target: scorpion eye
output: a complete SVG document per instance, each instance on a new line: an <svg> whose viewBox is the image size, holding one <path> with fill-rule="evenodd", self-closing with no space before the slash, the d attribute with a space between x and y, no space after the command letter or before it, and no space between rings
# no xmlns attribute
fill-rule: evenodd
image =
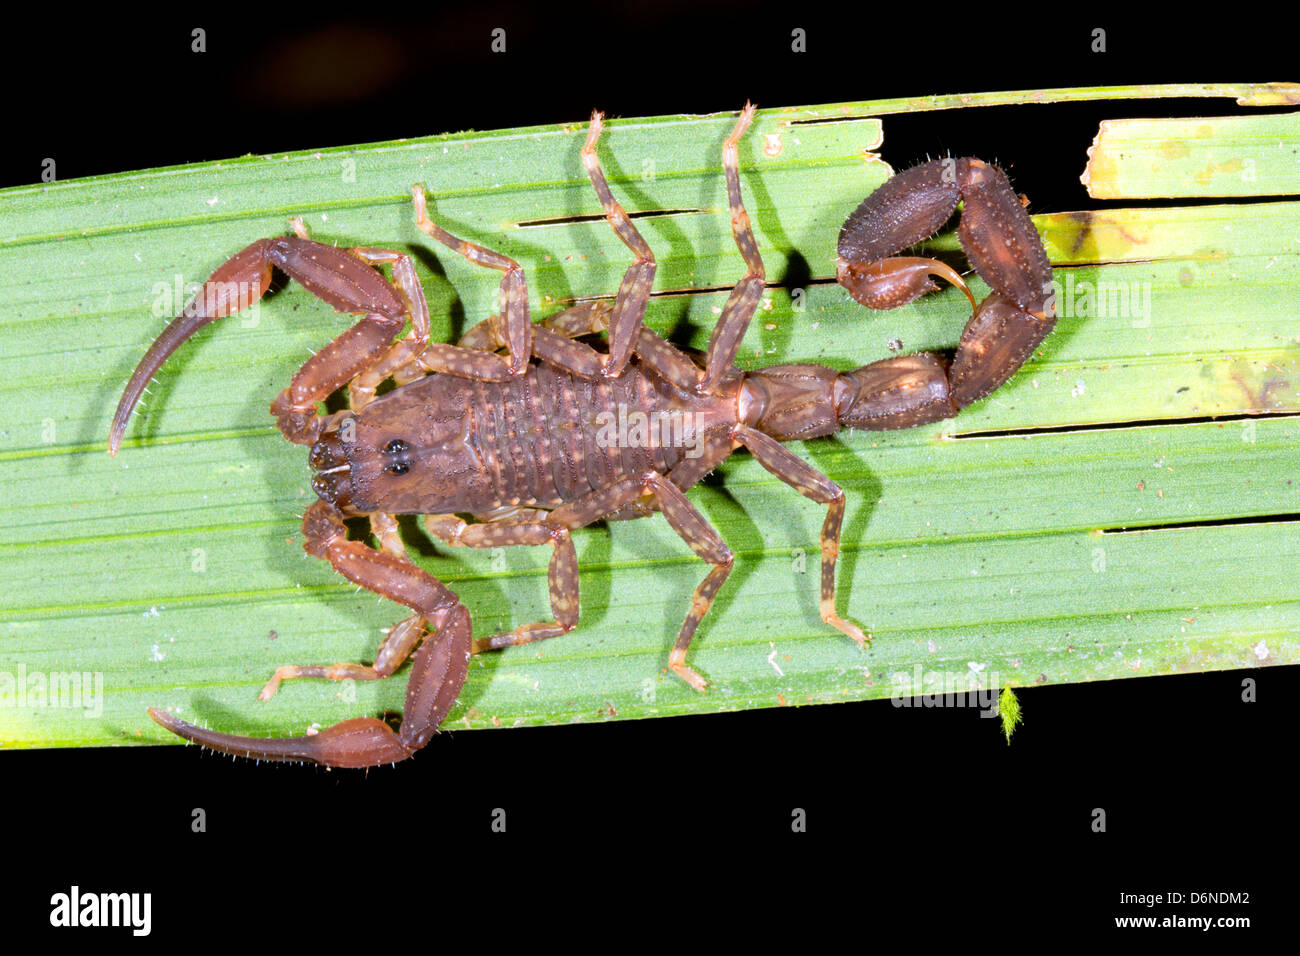
<svg viewBox="0 0 1300 956"><path fill-rule="evenodd" d="M399 476L406 474L409 470L409 464L404 461L399 461L389 466L386 470L391 474Z"/></svg>
<svg viewBox="0 0 1300 956"><path fill-rule="evenodd" d="M409 449L409 445L402 439L393 439L386 444L382 449L385 453L394 455L403 453Z"/></svg>

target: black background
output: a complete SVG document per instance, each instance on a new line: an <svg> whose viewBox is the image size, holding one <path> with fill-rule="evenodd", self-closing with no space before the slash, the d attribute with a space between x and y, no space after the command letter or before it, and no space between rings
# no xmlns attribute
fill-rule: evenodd
<svg viewBox="0 0 1300 956"><path fill-rule="evenodd" d="M412 762L363 774L238 762L190 748L23 752L0 756L9 885L0 901L7 927L45 927L51 894L69 889L152 891L155 938L222 930L251 935L284 921L262 944L283 947L356 919L389 946L386 925L411 926L436 947L450 916L475 945L517 922L556 944L582 941L611 910L634 911L604 944L678 945L698 927L727 935L794 933L810 944L834 937L868 947L888 931L920 944L1010 945L1114 930L1112 916L1152 912L1118 905L1119 892L1250 890L1251 905L1210 908L1212 915L1248 914L1258 930L1286 919L1294 882L1295 667L1038 688L1020 692L1027 722L1008 747L994 723L966 710L896 710L886 701L565 728L442 734ZM0 41L8 70L2 184L38 181L43 158L55 157L60 179L146 167L456 131L583 120L594 106L622 116L735 110L748 99L770 106L953 92L1126 83L1295 80L1294 25L1220 21L1206 26L1178 8L1148 21L1127 13L1061 18L1041 9L853 5L838 13L811 5L669 3L647 8L575 4L354 9L342 17L276 8L164 14L27 12ZM1038 210L1096 208L1077 180L1100 117L1238 112L1231 100L1108 103L933 113L888 119L884 157L897 166L949 152L1001 161ZM1090 53L1091 29L1107 29L1108 53ZM489 53L490 32L507 29L507 54ZM792 28L807 29L807 54L790 53ZM1241 681L1257 679L1259 703L1241 703ZM808 833L791 834L792 808L807 810ZM494 807L507 810L507 834L489 832ZM206 29L207 53L190 52L192 28ZM192 808L207 810L207 833L191 833ZM1090 831L1092 809L1106 809L1107 833Z"/></svg>

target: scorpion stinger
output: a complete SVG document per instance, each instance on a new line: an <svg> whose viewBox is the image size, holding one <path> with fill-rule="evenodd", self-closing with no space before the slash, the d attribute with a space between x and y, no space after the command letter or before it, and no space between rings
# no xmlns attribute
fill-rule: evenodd
<svg viewBox="0 0 1300 956"><path fill-rule="evenodd" d="M950 267L934 259L890 256L934 235L962 202L958 239L975 270L994 292L979 306L963 334L951 371L954 397L958 409L988 394L1014 374L1055 325L1052 274L1042 241L1002 169L971 157L929 161L895 175L864 200L844 223L838 241L837 279L858 302L871 308L888 309L905 304L937 288L930 277L938 276L961 288L975 309L975 301L964 281Z"/></svg>

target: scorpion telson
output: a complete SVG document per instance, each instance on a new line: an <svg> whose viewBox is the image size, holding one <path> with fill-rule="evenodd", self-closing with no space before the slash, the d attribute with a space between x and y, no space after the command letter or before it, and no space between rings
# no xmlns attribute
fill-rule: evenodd
<svg viewBox="0 0 1300 956"><path fill-rule="evenodd" d="M934 232L964 199L960 236L973 264L996 290L970 319L951 364L935 352L893 357L844 373L814 364L785 364L742 373L733 362L764 288L765 271L740 190L738 146L756 111L748 104L721 148L732 232L746 271L729 296L700 362L644 327L643 316L656 271L654 254L609 190L596 153L603 117L594 113L582 152L583 163L609 225L634 256L614 300L573 306L537 324L530 321L524 270L512 259L447 233L429 217L423 188L412 187L417 227L471 262L500 271L501 312L472 327L457 345L429 342L429 311L411 259L406 253L365 247L342 249L310 241L300 220L293 220L294 237L258 240L225 262L152 346L129 381L110 429L109 451L116 454L142 386L180 344L201 326L250 304L221 290L267 286L274 266L340 311L364 316L305 363L270 409L287 440L308 446L317 501L303 515L304 548L356 584L409 608L411 613L386 634L373 664L281 666L260 693L267 700L286 678L381 680L413 661L399 729L373 717L355 717L310 736L276 739L240 737L196 727L154 707L148 713L169 731L219 751L263 759L304 759L330 766L363 767L404 760L426 744L457 701L473 653L555 637L578 626L578 563L570 532L600 520L641 518L658 511L709 569L693 595L667 664L699 692L708 684L686 661L692 637L734 564L731 550L684 493L742 446L770 472L828 510L821 531L820 613L823 620L864 647L869 636L835 611L835 574L846 495L780 442L829 435L841 428L898 429L947 418L1006 379L1052 326L1044 291L1051 276L1041 244L1001 173L977 160L957 160L952 182L932 163L891 179L850 216L841 235L839 277L856 299L874 307L902 304L932 288L931 273L966 288L953 270L929 261L884 258ZM553 618L472 642L470 615L453 591L409 559L394 516L421 514L429 533L449 546L489 548L523 545L551 547L547 585ZM666 417L678 422L674 441L607 441L595 425L615 414ZM366 516L380 547L347 538L344 520ZM351 408L322 416L316 404L346 385ZM607 334L608 350L598 351L582 339ZM397 386L380 398L375 391L390 377ZM411 332L394 342L409 318Z"/></svg>
<svg viewBox="0 0 1300 956"><path fill-rule="evenodd" d="M862 305L882 310L906 304L937 288L931 277L943 278L963 291L976 312L965 329L949 373L952 398L958 409L992 392L1019 368L1055 325L1052 274L1041 239L1003 171L974 157L933 160L897 174L870 195L845 221L838 240L837 280ZM937 260L912 257L886 258L936 234L962 202L958 239L971 264L994 292L978 307L966 283L952 268Z"/></svg>

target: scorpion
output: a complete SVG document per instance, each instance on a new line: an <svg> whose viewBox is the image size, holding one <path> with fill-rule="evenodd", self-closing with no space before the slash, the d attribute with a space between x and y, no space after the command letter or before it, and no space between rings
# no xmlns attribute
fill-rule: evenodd
<svg viewBox="0 0 1300 956"><path fill-rule="evenodd" d="M709 569L696 590L667 662L674 673L699 692L709 685L686 661L692 638L734 565L733 552L684 493L741 447L796 491L827 509L821 532L820 617L864 648L871 637L836 611L835 573L846 501L843 489L782 445L848 428L881 430L917 426L947 418L1004 383L1052 328L1051 272L1041 240L1001 170L975 159L939 160L892 177L848 217L838 241L837 281L869 308L896 307L934 289L937 276L971 294L960 274L937 260L889 257L935 233L963 202L959 238L972 265L994 290L970 318L952 360L927 352L889 358L846 372L806 362L741 371L733 363L766 284L764 266L741 194L737 146L756 113L748 103L721 148L732 234L747 271L730 292L702 357L679 349L642 324L656 269L655 256L607 185L596 150L604 115L593 112L581 158L609 225L634 256L614 299L579 304L535 324L530 318L524 270L508 256L453 236L430 218L422 185L411 189L418 229L471 262L500 272L500 313L473 325L456 345L430 342L430 312L409 254L376 247L339 248L311 240L300 218L291 221L293 235L255 241L219 266L146 352L124 390L111 425L108 452L117 454L139 394L172 353L197 330L258 300L277 269L339 312L364 316L310 358L270 406L280 431L292 443L308 446L316 500L303 514L304 549L353 583L408 608L411 614L387 631L373 662L279 667L258 696L268 700L287 678L379 680L412 661L403 712L397 727L373 716L354 717L307 736L256 739L203 729L155 707L147 713L168 731L219 752L268 760L307 760L330 767L369 767L406 760L426 745L451 710L466 679L471 654L555 637L575 629L579 619L578 568L572 532L597 521L642 518L657 511ZM399 533L397 515L421 515L431 536L453 547L549 546L548 591L552 618L474 641L469 611L453 591L410 559ZM608 442L595 426L617 409L680 420L680 441ZM366 517L377 547L348 537L345 518ZM316 405L346 385L350 407L323 415ZM609 344L601 352L583 339L602 334ZM376 390L390 378L396 386L380 397Z"/></svg>

